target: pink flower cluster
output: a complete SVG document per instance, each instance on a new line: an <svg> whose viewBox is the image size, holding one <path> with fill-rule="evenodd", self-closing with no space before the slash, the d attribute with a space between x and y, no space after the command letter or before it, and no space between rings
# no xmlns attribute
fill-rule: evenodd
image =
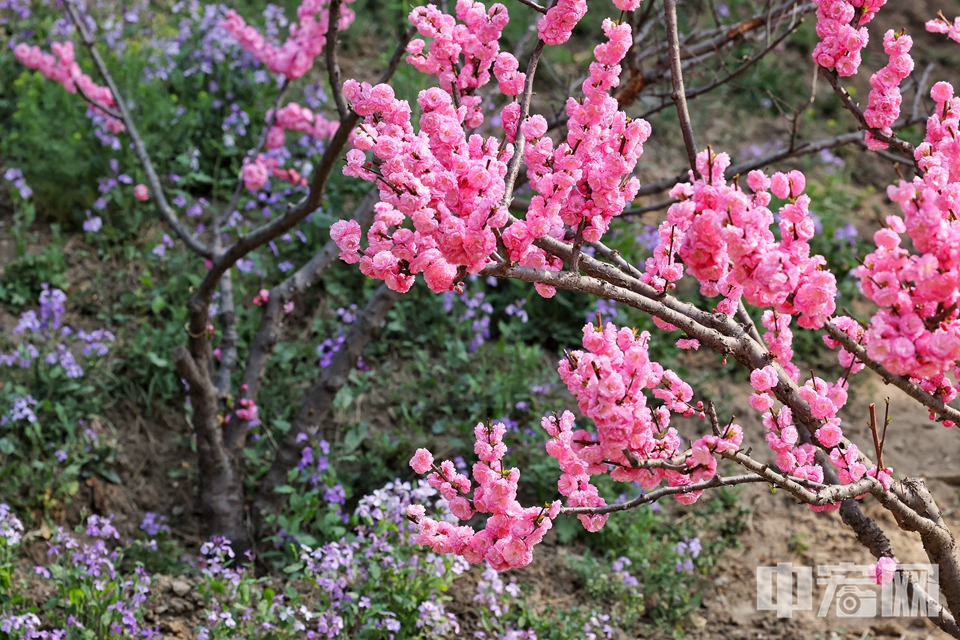
<svg viewBox="0 0 960 640"><path fill-rule="evenodd" d="M877 585L889 585L893 580L894 575L897 570L897 563L893 558L887 557L880 557L876 564L870 566L868 572Z"/></svg>
<svg viewBox="0 0 960 640"><path fill-rule="evenodd" d="M955 212L960 210L960 99L954 97L952 85L939 81L930 92L937 105L927 123L925 140L915 149L915 157L924 176L888 187L888 196L901 207L904 216L887 216L885 227L874 234L877 250L867 255L857 272L864 294L881 308L872 318L864 339L868 355L895 374L908 375L921 382L923 387L948 402L956 397L957 390L946 374L955 369L960 353L960 320L957 315L960 296L960 223ZM908 234L916 253L903 246L902 236Z"/></svg>
<svg viewBox="0 0 960 640"><path fill-rule="evenodd" d="M585 15L588 9L586 0L558 0L537 23L539 38L548 45L562 44L568 41L574 28ZM627 0L631 5L634 0Z"/></svg>
<svg viewBox="0 0 960 640"><path fill-rule="evenodd" d="M507 164L512 154L512 145L501 146L498 140L474 134L467 138L463 125L467 107L454 108L450 94L437 87L420 92L418 102L422 111L419 134L412 130L409 104L396 99L389 85L372 86L351 80L344 83L344 92L363 121L354 137L355 148L348 152L344 173L379 184L381 202L375 206L375 221L367 233L368 247L359 254L359 226L354 220L337 225L331 231L346 262L359 262L362 273L385 281L394 291L406 292L413 284L415 274L422 273L433 292L448 291L466 273L477 273L485 267L497 246L495 231L505 225L509 215L502 205ZM377 163L367 162L364 151L371 151ZM402 227L407 218L412 222L413 229Z"/></svg>
<svg viewBox="0 0 960 640"><path fill-rule="evenodd" d="M267 157L260 153L254 161L246 157L240 174L246 188L252 192L262 189L271 175L281 180L286 181L295 186L307 186L307 180L295 168L283 169L278 166L278 160L273 157Z"/></svg>
<svg viewBox="0 0 960 640"><path fill-rule="evenodd" d="M487 11L482 3L471 0L457 0L456 17L463 23L459 25L454 17L443 13L433 4L413 9L408 19L422 36L434 39L429 47L424 39L416 38L407 45L407 61L423 73L438 76L442 89L458 98L460 105L468 109L463 122L467 129L472 129L482 125L481 97L474 95L476 89L486 84L491 78L490 69L497 61L504 70L517 63L509 53L498 58L500 37L509 20L507 8L497 2ZM515 65L512 84L508 81L507 88L514 86L519 76L519 87L523 86L523 74L517 74ZM464 61L459 62L461 54Z"/></svg>
<svg viewBox="0 0 960 640"><path fill-rule="evenodd" d="M730 425L722 439L707 435L694 444L692 456L680 470L681 463L644 468L644 461L684 461L679 433L670 424L671 414L704 416L702 408L691 405L693 389L672 371L649 359L649 332L637 335L629 328L619 328L609 323L602 329L590 324L584 326L583 351L569 352L559 365L559 373L571 394L576 395L581 412L595 423L597 431L595 436L584 430L572 431L573 416L567 413L559 418L545 418L542 424L552 437L547 446L548 453L557 458L563 471L560 481L560 492L571 499L570 506L596 506L603 503L589 483L589 475L611 472L612 479L623 482L637 482L647 489L655 487L665 480L674 487L712 478L716 471L716 461L711 452L718 450L736 450L742 440L742 429L737 425ZM596 530L606 519L580 517L587 530ZM688 505L699 497L699 491L675 495L678 501ZM657 408L649 407L643 390L648 390L663 403Z"/></svg>
<svg viewBox="0 0 960 640"><path fill-rule="evenodd" d="M252 421L258 419L258 408L253 399L242 398L239 401L241 408L236 410L236 414L239 419L246 421Z"/></svg>
<svg viewBox="0 0 960 640"><path fill-rule="evenodd" d="M423 272L433 291L449 290L458 277L484 269L498 245L497 235L510 219L501 203L505 190L504 175L514 148L493 139L466 135L472 111L461 96L461 106L457 109L450 93L438 88L420 93L421 131L416 135L410 123L410 106L395 99L392 88L347 81L344 92L364 121L354 136L355 149L348 152L346 174L380 184L381 199L376 220L367 235L369 245L361 257L358 224L345 222L332 231L342 239L341 258L349 262L360 262L363 273L381 279L399 291L409 290L415 274ZM608 92L619 83L620 64L631 43L631 27L606 20L603 28L609 40L597 46L590 75L583 85L585 99L568 101L569 131L566 142L556 146L546 134L547 121L539 114L519 123L519 103L507 104L501 115L508 142L514 142L519 128L529 143L524 154L532 187L537 191L525 220L517 221L501 232L508 259L528 267L559 270L563 263L533 245L534 240L548 235L562 239L565 225L582 228L585 241L598 240L636 193L640 183L631 176L651 130L645 120L629 121ZM460 26L431 7L415 10L411 17L422 33L434 36L430 56L442 49L459 54L459 47L482 28L502 28L489 17L501 15L498 6L485 15L474 2L460 0L457 14L469 24ZM492 67L507 94L519 92L525 80L512 56L500 53ZM547 298L555 294L555 288L537 283L537 290ZM368 162L364 151L371 151L377 161ZM413 231L401 226L409 216ZM436 66L420 60L429 71ZM478 78L487 82L486 70Z"/></svg>
<svg viewBox="0 0 960 640"><path fill-rule="evenodd" d="M526 74L519 71L519 63L515 57L511 54L506 52L501 52L497 57L493 67L494 74L498 81L500 91L505 95L510 96L518 96L523 90L526 78Z"/></svg>
<svg viewBox="0 0 960 640"><path fill-rule="evenodd" d="M928 32L935 33L946 34L951 39L960 43L960 17L955 18L952 23L944 16L942 12L938 12L938 17L925 23L925 27Z"/></svg>
<svg viewBox="0 0 960 640"><path fill-rule="evenodd" d="M768 444L777 455L776 462L780 470L795 477L821 483L824 477L823 469L815 460L817 449L812 443L798 444L799 434L793 423L792 411L788 406L775 411L772 391L779 383L779 376L774 366L768 366L751 372L750 382L755 391L748 400L753 408L764 413L762 420L767 431L766 438ZM815 431L815 438L829 454L831 462L837 467L839 480L845 484L859 480L868 472L866 466L860 462L860 454L855 444L844 448L841 421L837 414L848 400L846 377L832 384L818 377L812 377L798 389L798 397L809 405L812 416L823 424ZM885 488L889 486L892 469L879 469L879 479ZM785 316L774 319L768 310L764 323L776 328L776 321ZM816 511L838 509L839 504L814 507ZM799 372L791 362L791 377L797 382ZM871 469L869 475L877 477L878 469ZM849 322L839 322L848 329ZM766 336L775 332L771 329Z"/></svg>
<svg viewBox="0 0 960 640"><path fill-rule="evenodd" d="M242 398L239 401L240 408L235 411L238 418L245 421L258 421L258 407L256 404L254 399ZM241 387L241 392L246 393L248 389L248 385L244 384ZM230 421L231 415L226 415L225 423Z"/></svg>
<svg viewBox="0 0 960 640"><path fill-rule="evenodd" d="M806 179L801 172L777 173L768 178L761 170L751 171L746 182L753 191L752 197L724 179L724 172L730 163L729 155L706 150L697 155L697 168L701 177L673 188L671 195L681 201L671 206L659 230L661 241L653 256L647 260L644 280L659 290L666 290L683 275L683 269L674 258L678 253L688 271L701 282L701 293L708 296L722 295L726 299L717 306L720 311L732 315L741 296L754 306L772 308L780 314L799 315L798 325L805 328L820 328L835 309L836 281L832 273L824 269L826 261L821 255L811 255L808 241L814 236L814 223L809 214L810 197L802 194ZM769 207L772 194L788 201L779 209L781 240L777 241L770 228L775 219Z"/></svg>
<svg viewBox="0 0 960 640"><path fill-rule="evenodd" d="M839 316L833 318L831 322L842 331L859 343L863 342L864 330L857 321L846 316ZM848 371L847 377L860 371L865 367L862 361L856 359L854 355L842 347L838 356L839 364ZM826 345L831 349L835 349L841 345L828 335L824 335L823 339Z"/></svg>
<svg viewBox="0 0 960 640"><path fill-rule="evenodd" d="M269 301L270 293L269 289L261 289L254 297L252 300L252 304L256 306L262 306Z"/></svg>
<svg viewBox="0 0 960 640"><path fill-rule="evenodd" d="M481 460L473 466L472 473L477 485L470 498L471 482L464 474L458 472L452 462L446 461L435 466L432 454L425 449L418 449L409 463L416 473L429 473L428 483L440 492L453 514L460 520L468 520L478 513L490 513L484 529L478 532L469 526L460 526L426 517L423 505L410 505L407 517L416 524L419 534L414 538L417 543L428 546L438 553L453 553L473 564L487 561L497 570L527 566L532 561L532 548L541 541L560 511L560 501L540 507L523 508L516 499L519 469L504 469L502 459L507 449L502 440L506 429L502 423L480 424L475 429L475 452Z"/></svg>
<svg viewBox="0 0 960 640"><path fill-rule="evenodd" d="M322 114L314 114L309 108L305 108L296 103L290 103L277 110L275 122L269 130L265 145L266 149L275 149L283 147L286 142L285 130L289 130L307 134L319 140L324 140L333 136L339 127L339 122L327 120ZM272 114L268 112L267 116L268 122Z"/></svg>
<svg viewBox="0 0 960 640"><path fill-rule="evenodd" d="M878 10L885 4L887 0L813 0L817 6L817 18L816 31L821 40L814 49L813 57L817 64L828 69L836 69L839 76L847 77L856 74L861 62L861 50L868 44L869 34L864 25L872 20Z"/></svg>
<svg viewBox="0 0 960 640"><path fill-rule="evenodd" d="M772 310L765 310L761 317L762 326L766 329L762 337L770 353L794 382L799 381L800 373L799 369L792 361L794 353L792 347L793 333L790 327L792 318L784 314L780 314Z"/></svg>
<svg viewBox="0 0 960 640"><path fill-rule="evenodd" d="M513 255L523 255L535 239L550 235L562 237L564 223L573 229L582 228L584 241L598 241L608 229L611 220L622 212L627 203L633 200L640 186L637 178L630 175L643 152L643 145L652 131L645 120L630 120L618 107L617 101L610 96L610 89L619 85L620 62L632 43L630 24L617 24L607 18L602 25L608 41L595 47L596 62L590 65L590 74L582 86L585 96L583 100L569 98L566 107L569 118L567 140L555 147L552 139L546 135L547 122L541 115L534 115L519 126L527 142L523 156L531 186L537 194L533 197L525 219L514 223L503 234L504 243Z"/></svg>
<svg viewBox="0 0 960 640"><path fill-rule="evenodd" d="M911 37L889 30L884 35L884 51L889 57L889 63L873 75L870 80L871 90L864 116L868 124L889 136L893 134L891 127L899 116L902 97L899 88L900 83L913 71L914 62L909 53L913 43ZM878 140L868 131L865 135L865 140L869 149L874 150L886 149L888 144Z"/></svg>
<svg viewBox="0 0 960 640"><path fill-rule="evenodd" d="M578 455L578 451L591 436L585 430L573 431L575 417L569 411L565 411L559 416L545 416L540 423L551 437L546 444L547 453L557 459L562 473L558 481L558 491L568 498L567 507L596 507L606 505L606 501L600 496L597 487L590 482L590 473L605 473L608 468L605 463L591 464ZM608 519L608 514L581 514L577 516L586 531L596 532L601 529Z"/></svg>
<svg viewBox="0 0 960 640"><path fill-rule="evenodd" d="M78 88L85 97L106 107L116 109L116 104L111 91L106 87L99 86L87 75L83 73L75 59L74 43L68 41L63 43L52 43L51 48L53 54L45 53L37 46L30 46L25 43L18 44L14 50L14 54L25 66L38 70L46 77L62 84L69 93L76 93ZM107 129L114 134L122 132L125 128L121 121L107 115L100 109L91 105L90 110L105 117Z"/></svg>
<svg viewBox="0 0 960 640"><path fill-rule="evenodd" d="M246 24L243 18L233 10L227 11L226 17L221 26L233 36L243 48L268 67L272 72L284 75L289 80L300 79L313 65L313 61L324 49L328 29L329 13L326 0L304 0L297 10L298 22L291 23L289 30L290 35L282 46L278 47L268 41L255 27ZM340 11L340 16L337 28L342 31L348 28L355 18L354 12L344 5ZM354 0L345 0L346 5Z"/></svg>

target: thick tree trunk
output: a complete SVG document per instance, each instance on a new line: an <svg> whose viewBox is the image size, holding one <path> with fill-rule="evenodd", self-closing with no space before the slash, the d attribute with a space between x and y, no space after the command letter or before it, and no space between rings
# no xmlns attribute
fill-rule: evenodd
<svg viewBox="0 0 960 640"><path fill-rule="evenodd" d="M216 390L207 371L200 368L185 347L177 346L172 354L178 373L190 386L189 394L194 411L193 422L197 442L199 477L199 497L202 516L210 535L226 537L230 541L235 552L239 555L251 548L252 541L247 524L242 478L236 461L224 444Z"/></svg>

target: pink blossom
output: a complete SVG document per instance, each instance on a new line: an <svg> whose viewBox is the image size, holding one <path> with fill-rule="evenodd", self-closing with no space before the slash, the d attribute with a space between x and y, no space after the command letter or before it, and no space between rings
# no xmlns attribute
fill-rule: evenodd
<svg viewBox="0 0 960 640"><path fill-rule="evenodd" d="M141 201L145 201L149 199L149 194L147 186L143 184L137 184L134 189L134 198Z"/></svg>
<svg viewBox="0 0 960 640"><path fill-rule="evenodd" d="M433 457L427 449L419 448L415 453L410 462L410 465L416 473L421 474L429 471L433 463Z"/></svg>
<svg viewBox="0 0 960 640"><path fill-rule="evenodd" d="M836 447L839 443L842 437L842 429L836 424L828 423L816 431L816 436L819 442L824 446L828 448Z"/></svg>
<svg viewBox="0 0 960 640"><path fill-rule="evenodd" d="M756 391L761 392L771 389L778 383L778 374L772 366L768 365L761 369L757 369L751 372L750 379L751 384Z"/></svg>
<svg viewBox="0 0 960 640"><path fill-rule="evenodd" d="M267 182L269 175L269 169L262 155L259 155L255 161L245 163L242 169L242 177L245 187L249 190L253 192L260 190Z"/></svg>
<svg viewBox="0 0 960 640"><path fill-rule="evenodd" d="M877 585L887 585L891 583L897 570L897 563L893 558L887 557L880 557L876 564L871 565L869 569L869 573Z"/></svg>
<svg viewBox="0 0 960 640"><path fill-rule="evenodd" d="M255 297L253 298L252 303L256 306L261 306L267 303L270 295L270 291L266 289L261 289Z"/></svg>

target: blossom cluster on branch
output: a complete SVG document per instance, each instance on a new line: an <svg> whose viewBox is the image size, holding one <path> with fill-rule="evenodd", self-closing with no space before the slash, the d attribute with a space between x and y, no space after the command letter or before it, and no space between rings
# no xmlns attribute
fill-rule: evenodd
<svg viewBox="0 0 960 640"><path fill-rule="evenodd" d="M471 526L458 526L452 523L427 517L423 505L410 505L407 517L416 524L419 532L416 541L431 548L438 553L453 553L473 564L487 561L497 570L526 566L532 561L532 549L550 529L561 508L559 500L542 507L523 508L516 498L520 472L517 468L507 469L501 460L508 449L502 440L507 427L502 423L479 424L475 428L475 452L481 461L473 465L472 476L477 485L470 498L471 483L468 477L457 470L453 462L448 460L436 465L431 452L419 448L409 463L416 473L430 472L426 479L449 504L450 512L460 520L469 520L477 513L490 513L483 530L475 531Z"/></svg>
<svg viewBox="0 0 960 640"><path fill-rule="evenodd" d="M90 111L104 117L107 128L114 134L124 131L124 126L122 122L104 112L99 106L115 109L116 105L113 95L109 88L98 85L87 74L83 73L75 58L74 42L65 42L54 42L51 46L52 54L43 52L39 46L31 46L21 42L15 47L14 54L25 66L38 70L46 77L60 83L70 93L75 93L79 90L86 99L95 103L90 105Z"/></svg>
<svg viewBox="0 0 960 640"><path fill-rule="evenodd" d="M520 102L509 103L501 113L507 142L468 133L470 109L462 104L457 108L451 89L434 88L421 92L417 101L422 111L419 134L414 132L409 104L396 98L391 87L346 81L343 91L363 120L353 139L355 148L348 152L344 173L378 184L381 197L374 224L367 233L368 247L360 253L361 227L354 221L338 221L330 231L345 261L359 264L364 274L384 280L391 288L403 292L411 288L415 274L423 273L428 285L436 292L448 291L465 273L480 273L502 242L509 259L525 266L558 270L562 263L532 243L548 235L562 239L564 223L580 227L584 240L598 240L639 189L639 181L631 175L651 129L644 120L628 120L608 91L619 84L620 64L631 43L631 26L606 20L603 27L609 41L596 47L590 75L583 83L585 98L566 102L570 123L567 141L557 146L546 135L547 121L538 114L520 123ZM526 219L509 225L505 202L507 170L518 128L531 143L524 148L529 179L536 192ZM503 63L493 66L501 85L515 82L515 65ZM537 284L538 291L547 298L556 292L553 286ZM407 218L413 223L413 230L401 226ZM372 152L375 161L367 161L366 151Z"/></svg>
<svg viewBox="0 0 960 640"><path fill-rule="evenodd" d="M288 39L279 47L269 41L255 27L248 25L240 15L232 10L227 11L225 20L222 25L242 46L273 72L284 76L289 80L299 79L312 68L315 59L323 50L326 43L329 26L329 3L324 0L304 0L297 10L298 22L290 24ZM341 7L337 29L342 31L348 28L355 18L354 12L346 7ZM353 0L346 0L347 4Z"/></svg>
<svg viewBox="0 0 960 640"><path fill-rule="evenodd" d="M869 42L869 33L865 25L873 19L877 11L886 4L886 0L814 0L817 7L817 20L816 31L821 40L816 46L813 53L814 60L823 68L836 70L837 74L843 77L856 75L862 60L861 51Z"/></svg>
<svg viewBox="0 0 960 640"><path fill-rule="evenodd" d="M661 243L647 263L644 280L661 291L682 277L685 268L675 260L678 254L692 275L700 281L701 293L711 297L720 295L725 298L718 306L719 311L732 316L742 295L748 303L761 308L771 308L780 314L799 315L798 324L805 328L820 328L835 309L836 279L826 268L824 256L810 254L809 240L814 236L814 223L809 213L810 197L802 194L807 180L801 172L777 173L770 177L758 170L749 172L747 183L754 194L745 193L736 183L728 184L723 176L730 163L728 153L715 154L709 148L697 156L698 179L675 186L670 194L680 201L671 206L659 230ZM773 195L787 201L779 210L779 242L771 229L775 219L769 207ZM783 358L783 363L789 367L789 358Z"/></svg>
<svg viewBox="0 0 960 640"><path fill-rule="evenodd" d="M857 272L864 294L880 308L870 321L869 328L857 337L864 342L869 356L897 375L907 375L919 380L925 390L948 402L956 397L957 391L948 374L957 372L956 363L960 356L960 319L957 314L960 297L960 223L956 215L960 193L960 100L949 83L937 82L930 92L937 106L928 120L924 142L917 147L914 155L923 174L888 188L888 196L900 206L903 216L887 216L884 227L874 234L876 250L867 255ZM911 252L903 243L905 233L916 250Z"/></svg>
<svg viewBox="0 0 960 640"><path fill-rule="evenodd" d="M474 92L489 82L491 68L495 63L502 68L513 66L512 86L519 88L513 93L503 92L515 96L523 86L524 74L516 72L516 60L509 54L499 52L499 39L510 18L504 5L495 2L487 11L482 3L471 0L458 0L455 10L456 17L444 14L433 4L413 9L408 19L422 37L433 39L430 45L422 38L413 39L407 46L407 61L422 73L437 76L441 89L456 97L455 101L467 109L462 124L468 129L473 129L483 124L483 114L480 106L483 99Z"/></svg>
<svg viewBox="0 0 960 640"><path fill-rule="evenodd" d="M899 116L902 97L899 88L900 83L913 72L914 64L909 52L913 44L912 37L889 30L884 35L884 51L889 57L889 63L871 76L870 83L872 88L869 95L867 108L864 112L865 121L871 126L888 136L894 135L891 127ZM869 130L865 135L866 145L873 150L886 149L888 144L875 138Z"/></svg>

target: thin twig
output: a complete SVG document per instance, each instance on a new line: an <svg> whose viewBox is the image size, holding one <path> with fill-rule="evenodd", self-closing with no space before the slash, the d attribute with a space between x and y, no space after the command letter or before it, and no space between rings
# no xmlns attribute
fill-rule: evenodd
<svg viewBox="0 0 960 640"><path fill-rule="evenodd" d="M543 14L547 14L547 9L537 3L533 0L517 0L525 5L530 7L539 12Z"/></svg>
<svg viewBox="0 0 960 640"><path fill-rule="evenodd" d="M522 132L522 126L529 114L530 104L532 99L534 78L540 57L545 45L543 40L538 39L537 44L532 52L526 69L525 86L520 105L521 105L514 146L514 154L508 165L505 183L505 190L501 206L509 206L523 157L524 143L524 136Z"/></svg>
<svg viewBox="0 0 960 640"><path fill-rule="evenodd" d="M756 159L745 161L729 167L725 172L725 177L729 179L738 174L742 175L754 169L761 168L792 157L798 157L852 143L859 143L863 141L864 134L860 130L816 141L798 144L793 151L786 149L774 152ZM679 183L690 179L687 173L681 173L669 178L665 178L653 183L642 186L638 191L637 197L655 194L668 190ZM925 116L916 120L912 118L899 120L890 128L897 130L925 120ZM639 215L632 209L627 209L622 215Z"/></svg>
<svg viewBox="0 0 960 640"><path fill-rule="evenodd" d="M325 54L331 89L340 119L344 120L349 112L342 87L341 74L337 53L337 37L341 7L343 0L330 0L329 9L328 28L326 36Z"/></svg>
<svg viewBox="0 0 960 640"><path fill-rule="evenodd" d="M911 109L911 119L919 119L919 114L920 103L924 95L925 91L925 87L930 75L935 67L935 63L929 63L925 68L920 78L917 83Z"/></svg>
<svg viewBox="0 0 960 640"><path fill-rule="evenodd" d="M801 20L797 25L786 31L769 46L756 55L751 58L721 79L715 81L708 85L690 90L686 94L687 100L691 100L697 97L710 92L734 79L749 69L767 55L784 40L795 32L803 21ZM662 105L649 109L638 117L644 119L666 108L666 105Z"/></svg>
<svg viewBox="0 0 960 640"><path fill-rule="evenodd" d="M123 120L120 112L97 101L87 94L84 90L78 83L73 83L81 97L94 107L113 118L119 120Z"/></svg>
<svg viewBox="0 0 960 640"><path fill-rule="evenodd" d="M870 126L867 122L863 112L840 82L840 78L836 71L819 67L819 73L825 77L848 111L852 113L859 123L862 130L869 131L874 138L895 147L903 153L912 158L914 150L913 145L894 136L888 136L878 129Z"/></svg>
<svg viewBox="0 0 960 640"><path fill-rule="evenodd" d="M682 486L672 487L665 487L643 494L632 500L622 503L617 503L596 507L565 507L560 510L560 515L598 515L630 510L646 504L654 502L663 497L721 487L732 486L749 483L768 482L763 478L753 474L724 477L718 475L709 480Z"/></svg>
<svg viewBox="0 0 960 640"><path fill-rule="evenodd" d="M960 411L946 404L939 398L927 392L918 385L910 381L907 377L894 374L888 370L881 364L872 359L868 356L865 348L831 322L824 324L824 330L845 349L877 374L886 382L899 388L928 409L930 412L960 425Z"/></svg>
<svg viewBox="0 0 960 640"><path fill-rule="evenodd" d="M871 403L868 408L869 412L870 420L868 424L872 433L875 450L877 457L877 466L882 469L886 467L883 463L883 449L879 433L875 403Z"/></svg>
<svg viewBox="0 0 960 640"><path fill-rule="evenodd" d="M102 78L113 95L119 118L123 123L134 146L135 152L143 168L152 193L161 213L169 225L191 250L203 257L212 258L212 251L186 228L179 220L176 213L167 201L161 185L160 180L134 122L104 61L96 47L95 41L78 14L71 0L66 0L65 5Z"/></svg>
<svg viewBox="0 0 960 640"><path fill-rule="evenodd" d="M664 0L664 14L667 33L668 53L671 68L673 89L672 98L676 106L684 143L693 176L700 176L696 166L697 149L686 101L686 93L684 87L680 54L676 6L676 0Z"/></svg>

